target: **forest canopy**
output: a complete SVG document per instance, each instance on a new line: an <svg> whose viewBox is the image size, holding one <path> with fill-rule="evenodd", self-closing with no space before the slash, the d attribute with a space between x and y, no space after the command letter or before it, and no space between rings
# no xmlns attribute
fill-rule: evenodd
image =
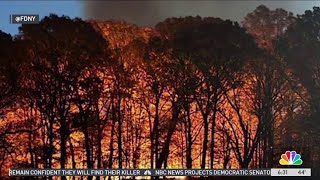
<svg viewBox="0 0 320 180"><path fill-rule="evenodd" d="M39 24L24 24L19 29L19 33L15 37L0 31L0 176L6 177L9 167L22 168L265 168L277 167L280 155L287 150L293 149L300 153L304 162L302 166L312 167L320 164L319 148L320 124L318 117L320 113L320 25L320 8L316 7L296 16L282 9L271 10L262 4L246 16L243 22L239 23L214 17L172 17L160 22L154 27L141 27L126 22L113 20L99 21L85 21L78 18L72 19L66 16L49 15L42 19Z"/></svg>

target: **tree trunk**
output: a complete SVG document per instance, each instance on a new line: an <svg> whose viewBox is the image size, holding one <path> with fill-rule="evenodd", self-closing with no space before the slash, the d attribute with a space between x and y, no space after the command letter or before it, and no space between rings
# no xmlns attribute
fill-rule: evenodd
<svg viewBox="0 0 320 180"><path fill-rule="evenodd" d="M175 130L176 126L178 122L179 114L180 112L177 104L175 103L177 102L172 102L172 120L170 121L168 129L167 134L166 140L164 146L156 163L156 168L159 169L160 169L166 160L169 154L169 150L172 136Z"/></svg>
<svg viewBox="0 0 320 180"><path fill-rule="evenodd" d="M122 122L120 116L120 109L116 110L118 111L118 166L121 170L122 166L122 151L123 153L122 146Z"/></svg>
<svg viewBox="0 0 320 180"><path fill-rule="evenodd" d="M86 156L87 168L90 169L94 167L92 167L91 156L90 140L88 129L87 126L85 126L83 131L84 131L85 143ZM92 176L88 176L88 180L91 180L93 177Z"/></svg>
<svg viewBox="0 0 320 180"><path fill-rule="evenodd" d="M206 161L206 156L207 150L208 146L207 148L208 138L208 115L206 114L203 115L204 127L204 135L203 142L202 153L202 157L201 168L204 169L205 169Z"/></svg>
<svg viewBox="0 0 320 180"><path fill-rule="evenodd" d="M75 157L74 148L72 143L71 140L69 140L70 150L72 161L72 168L75 169L76 168L76 164ZM72 179L75 180L75 176L73 176Z"/></svg>
<svg viewBox="0 0 320 180"><path fill-rule="evenodd" d="M211 139L210 154L210 168L213 169L214 167L214 138L215 140L214 136L215 132L214 134L216 121L217 107L217 100L215 100L214 104L213 115L211 123L212 124L211 129Z"/></svg>
<svg viewBox="0 0 320 180"><path fill-rule="evenodd" d="M191 169L192 167L192 143L193 145L192 136L192 124L190 114L190 110L189 105L186 111L187 113L187 139L186 143L187 141L186 157L186 168L187 168Z"/></svg>
<svg viewBox="0 0 320 180"><path fill-rule="evenodd" d="M103 133L102 135L103 131L103 128L101 124L101 119L99 117L99 109L98 102L96 102L95 105L96 114L98 130L97 141L97 168L99 169L101 168L102 160L102 139ZM100 176L96 176L96 180L100 180Z"/></svg>
<svg viewBox="0 0 320 180"><path fill-rule="evenodd" d="M98 140L97 145L97 168L99 169L101 168L102 156L102 145L101 141L102 141L101 135L98 134L103 133L99 131L98 133L97 142ZM100 176L98 176L97 175L96 180L99 180L100 178Z"/></svg>
<svg viewBox="0 0 320 180"><path fill-rule="evenodd" d="M109 148L110 154L109 152L108 168L111 169L112 169L113 162L113 158L114 146L113 147L114 141L114 137L113 139L115 132L115 113L113 108L112 110L112 119L111 130L110 141ZM108 179L111 180L111 176L109 176Z"/></svg>
<svg viewBox="0 0 320 180"><path fill-rule="evenodd" d="M160 97L157 96L156 98L155 109L156 107L155 112L155 116L153 130L154 136L153 138L155 149L154 148L155 158L156 162L154 163L157 163L159 156L159 107Z"/></svg>
<svg viewBox="0 0 320 180"><path fill-rule="evenodd" d="M152 170L154 167L154 131L152 127L151 115L149 112L149 125L150 141L150 166Z"/></svg>
<svg viewBox="0 0 320 180"><path fill-rule="evenodd" d="M49 143L48 158L48 167L46 168L50 168L48 169L52 168L53 152L54 148L53 143L53 135L54 137L53 129L53 125L54 117L51 117L49 124ZM49 179L53 179L51 178L49 177Z"/></svg>
<svg viewBox="0 0 320 180"><path fill-rule="evenodd" d="M66 126L65 119L62 118L61 120L60 135L60 167L61 169L65 169L66 159L67 159L66 142L67 137L66 130L67 132ZM66 180L66 176L61 176L61 180Z"/></svg>

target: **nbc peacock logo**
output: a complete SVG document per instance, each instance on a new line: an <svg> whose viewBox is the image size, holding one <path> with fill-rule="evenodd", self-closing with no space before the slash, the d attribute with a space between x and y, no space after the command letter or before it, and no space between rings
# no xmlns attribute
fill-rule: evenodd
<svg viewBox="0 0 320 180"><path fill-rule="evenodd" d="M280 158L279 162L282 166L283 165L301 165L303 162L301 158L301 155L296 153L296 151L286 151L284 155L283 153L281 156L281 160Z"/></svg>

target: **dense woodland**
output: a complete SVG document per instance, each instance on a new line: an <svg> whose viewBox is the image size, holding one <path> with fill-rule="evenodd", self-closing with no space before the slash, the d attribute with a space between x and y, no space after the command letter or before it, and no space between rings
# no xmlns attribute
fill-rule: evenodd
<svg viewBox="0 0 320 180"><path fill-rule="evenodd" d="M315 167L320 165L319 145L320 115L320 8L316 7L296 16L282 9L271 10L264 6L259 6L240 23L213 17L191 17L169 18L153 27L147 28L121 21L86 21L53 15L43 18L38 25L21 25L18 35L13 36L0 31L0 176L7 177L9 167L22 168L267 168L279 166L280 155L287 150L295 150L302 155L303 167ZM98 177L88 177L88 179L101 179Z"/></svg>

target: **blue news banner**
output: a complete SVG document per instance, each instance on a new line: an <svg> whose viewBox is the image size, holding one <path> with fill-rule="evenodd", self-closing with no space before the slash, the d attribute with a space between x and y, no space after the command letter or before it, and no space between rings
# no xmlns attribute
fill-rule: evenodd
<svg viewBox="0 0 320 180"><path fill-rule="evenodd" d="M9 176L14 176L18 177L25 176L311 176L311 169L309 168L302 169L300 168L262 169L24 169L13 168L9 170Z"/></svg>

